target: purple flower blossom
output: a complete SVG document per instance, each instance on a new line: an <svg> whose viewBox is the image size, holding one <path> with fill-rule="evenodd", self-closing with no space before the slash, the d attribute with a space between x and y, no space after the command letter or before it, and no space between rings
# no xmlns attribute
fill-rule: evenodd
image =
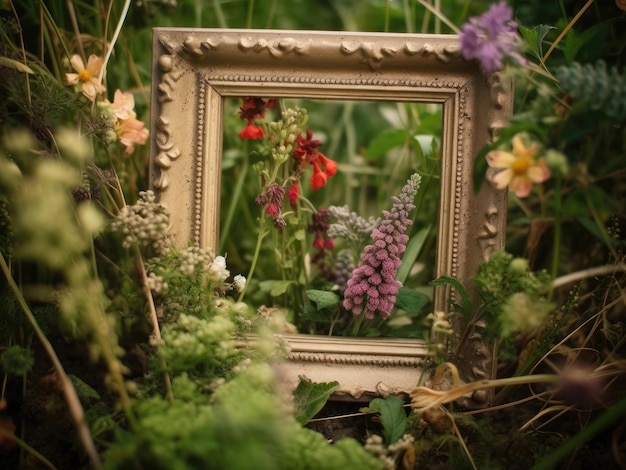
<svg viewBox="0 0 626 470"><path fill-rule="evenodd" d="M391 210L382 212L383 219L378 228L374 229L371 234L372 244L367 245L361 255L358 267L354 270L345 290L343 304L344 308L356 315L364 314L366 319L373 319L377 312L385 319L390 315L396 300L396 295L401 285L395 278L397 271L401 264L400 255L405 251L408 237L404 232L412 222L408 217L409 212L415 208L413 201L417 192L421 179L418 174L413 174L403 188L400 195L392 198L393 204Z"/></svg>
<svg viewBox="0 0 626 470"><path fill-rule="evenodd" d="M517 32L517 24L513 19L513 10L502 1L494 4L482 16L470 18L462 27L459 40L461 53L466 60L477 59L480 63L482 69L485 74L490 74L502 68L504 60L508 57L512 58L521 63L525 62L524 58L517 52L521 39Z"/></svg>

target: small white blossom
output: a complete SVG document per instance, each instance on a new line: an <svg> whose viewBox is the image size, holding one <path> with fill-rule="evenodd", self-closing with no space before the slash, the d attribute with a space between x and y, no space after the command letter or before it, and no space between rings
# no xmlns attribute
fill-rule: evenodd
<svg viewBox="0 0 626 470"><path fill-rule="evenodd" d="M235 288L238 292L242 292L246 285L246 279L243 275L239 274L238 274L233 278L234 282L233 283Z"/></svg>
<svg viewBox="0 0 626 470"><path fill-rule="evenodd" d="M217 256L213 261L209 271L212 279L216 281L224 281L229 277L230 273L226 268L226 261L225 257L221 256Z"/></svg>

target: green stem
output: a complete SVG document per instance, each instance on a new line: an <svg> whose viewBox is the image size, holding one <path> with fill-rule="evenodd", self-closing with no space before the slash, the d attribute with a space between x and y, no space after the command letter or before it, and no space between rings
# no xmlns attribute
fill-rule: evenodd
<svg viewBox="0 0 626 470"><path fill-rule="evenodd" d="M385 13L384 32L389 32L389 27L390 9L390 1L392 0L386 0L385 11Z"/></svg>
<svg viewBox="0 0 626 470"><path fill-rule="evenodd" d="M220 243L219 252L222 253L225 242L228 237L236 208L239 203L244 185L248 174L249 162L249 153L248 153L247 144L244 148L244 160L243 165L235 186L233 195L232 196L224 224L220 234Z"/></svg>
<svg viewBox="0 0 626 470"><path fill-rule="evenodd" d="M249 0L248 5L247 17L246 22L246 28L248 29L252 28L252 24L254 8L254 0Z"/></svg>
<svg viewBox="0 0 626 470"><path fill-rule="evenodd" d="M256 267L257 262L259 258L262 242L268 232L265 226L265 213L262 213L260 223L260 227L254 254L251 266L247 276L247 280L245 285L238 298L238 302L242 301L244 297L251 280Z"/></svg>
<svg viewBox="0 0 626 470"><path fill-rule="evenodd" d="M57 470L57 468L45 457L35 449L26 443L25 441L14 434L1 427L0 428L0 436L12 440L22 449L27 452L31 454L42 463L47 467L53 470Z"/></svg>
<svg viewBox="0 0 626 470"><path fill-rule="evenodd" d="M213 0L213 5L214 13L217 19L217 22L220 28L228 28L224 13L221 7L221 4L219 0Z"/></svg>
<svg viewBox="0 0 626 470"><path fill-rule="evenodd" d="M101 464L100 458L97 451L85 417L84 411L73 384L67 375L52 345L44 333L39 326L35 317L14 280L10 272L3 255L0 254L0 266L14 295L27 319L30 324L57 372L59 377L68 406L71 415L77 428L78 433L86 452L95 468L100 468Z"/></svg>
<svg viewBox="0 0 626 470"><path fill-rule="evenodd" d="M561 179L560 175L555 175L554 182L555 180L554 195L554 232L553 253L551 271L551 279L552 281L557 278L558 270L560 249L561 231L562 226L561 213L562 200L561 189ZM549 299L552 295L552 287L549 293Z"/></svg>
<svg viewBox="0 0 626 470"><path fill-rule="evenodd" d="M615 423L620 422L626 415L626 398L622 398L618 403L608 408L592 422L583 429L564 444L540 460L531 470L547 470L555 468L560 461L569 456L580 446L588 442L600 433Z"/></svg>
<svg viewBox="0 0 626 470"><path fill-rule="evenodd" d="M361 326L363 322L364 315L362 312L361 314L356 316L356 319L353 318L351 336L356 337L359 335Z"/></svg>

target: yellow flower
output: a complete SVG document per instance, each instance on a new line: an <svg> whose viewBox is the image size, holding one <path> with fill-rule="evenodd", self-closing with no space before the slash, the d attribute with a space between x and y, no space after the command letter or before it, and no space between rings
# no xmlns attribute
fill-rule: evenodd
<svg viewBox="0 0 626 470"><path fill-rule="evenodd" d="M89 56L86 67L81 57L77 53L71 57L70 64L76 73L66 73L66 79L69 85L80 85L83 94L92 102L98 94L104 92L105 88L98 80L103 63L103 59L93 54Z"/></svg>
<svg viewBox="0 0 626 470"><path fill-rule="evenodd" d="M536 159L537 145L534 141L527 147L521 135L517 133L512 140L512 152L497 150L490 151L486 156L487 160L489 166L501 170L490 178L493 184L499 189L504 189L507 185L519 197L524 197L529 196L533 183L541 183L547 180L551 174L543 158Z"/></svg>

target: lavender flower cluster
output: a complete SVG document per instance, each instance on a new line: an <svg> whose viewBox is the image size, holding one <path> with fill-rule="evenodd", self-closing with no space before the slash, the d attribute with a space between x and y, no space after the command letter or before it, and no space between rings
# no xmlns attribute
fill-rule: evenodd
<svg viewBox="0 0 626 470"><path fill-rule="evenodd" d="M413 202L421 180L420 174L413 174L402 189L401 194L392 198L393 205L390 211L382 211L383 219L379 227L373 230L371 236L373 243L367 246L362 253L358 266L353 272L344 295L343 307L355 315L364 314L365 318L372 320L377 312L385 319L389 316L395 304L396 296L401 284L395 277L401 264L400 256L406 249L408 237L405 233L408 226L413 223L408 217L409 212L415 208Z"/></svg>
<svg viewBox="0 0 626 470"><path fill-rule="evenodd" d="M482 16L470 18L462 27L459 40L462 55L466 60L476 59L480 62L481 68L485 74L490 74L502 69L504 60L508 57L522 63L526 62L517 51L521 43L521 39L517 31L517 24L513 19L513 10L506 5L504 1L500 2L492 5Z"/></svg>

